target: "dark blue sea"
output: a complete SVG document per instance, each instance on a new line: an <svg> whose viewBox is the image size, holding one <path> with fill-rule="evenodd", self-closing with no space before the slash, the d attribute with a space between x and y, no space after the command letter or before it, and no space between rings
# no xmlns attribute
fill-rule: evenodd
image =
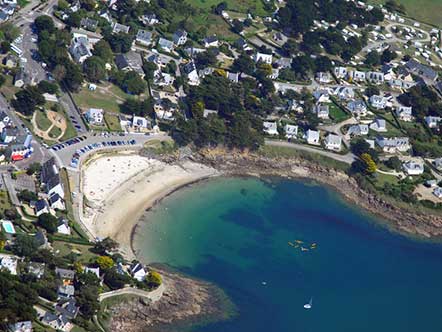
<svg viewBox="0 0 442 332"><path fill-rule="evenodd" d="M227 321L192 327L189 331L232 332L301 332L348 331L371 332L442 331L442 245L403 236L389 229L383 221L378 220L343 201L333 190L311 183L281 179L233 178L219 178L185 188L171 195L146 214L135 239L135 247L141 251L141 258L146 262L165 263L188 274L214 283L223 289L237 309L237 314ZM302 308L312 297L313 306L310 310Z"/></svg>

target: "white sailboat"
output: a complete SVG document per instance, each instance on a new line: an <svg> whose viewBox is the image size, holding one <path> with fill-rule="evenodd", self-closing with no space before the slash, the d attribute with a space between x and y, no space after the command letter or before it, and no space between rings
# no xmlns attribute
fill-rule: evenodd
<svg viewBox="0 0 442 332"><path fill-rule="evenodd" d="M312 307L312 297L309 302L305 304L304 303L304 308L307 309L311 309Z"/></svg>

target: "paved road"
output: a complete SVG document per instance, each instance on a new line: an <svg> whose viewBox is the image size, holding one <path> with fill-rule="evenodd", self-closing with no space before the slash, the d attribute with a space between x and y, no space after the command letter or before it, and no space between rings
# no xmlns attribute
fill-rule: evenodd
<svg viewBox="0 0 442 332"><path fill-rule="evenodd" d="M71 95L67 92L62 92L62 96L59 99L61 104L65 110L68 115L74 126L78 126L81 128L74 127L78 134L79 135L80 135L86 132L87 130L86 126L74 102L71 97Z"/></svg>
<svg viewBox="0 0 442 332"><path fill-rule="evenodd" d="M328 151L327 151L301 144L282 141L270 140L266 139L264 144L271 146L286 147L291 148L297 150L310 152L325 156L335 160L349 164L356 160L356 157L351 153L347 153L346 155L342 155Z"/></svg>
<svg viewBox="0 0 442 332"><path fill-rule="evenodd" d="M3 176L3 180L8 192L10 198L13 205L18 206L20 206L21 205L16 192L13 184L12 183L11 175L8 173L3 173L2 176Z"/></svg>

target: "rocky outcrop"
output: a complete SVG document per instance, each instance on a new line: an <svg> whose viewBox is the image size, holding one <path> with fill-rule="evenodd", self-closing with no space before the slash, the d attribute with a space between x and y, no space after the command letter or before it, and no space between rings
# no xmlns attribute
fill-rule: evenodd
<svg viewBox="0 0 442 332"><path fill-rule="evenodd" d="M165 288L163 295L159 301L151 302L143 298L137 298L123 302L108 309L111 317L108 326L108 330L114 332L150 332L168 330L173 330L173 326L192 323L194 321L208 320L212 321L223 319L230 310L227 309L231 306L221 290L210 284L205 282L189 278L174 272L170 272L163 269L156 268L162 275Z"/></svg>

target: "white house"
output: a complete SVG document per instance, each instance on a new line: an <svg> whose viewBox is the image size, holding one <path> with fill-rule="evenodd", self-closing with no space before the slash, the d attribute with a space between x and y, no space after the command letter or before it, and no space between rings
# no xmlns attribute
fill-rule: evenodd
<svg viewBox="0 0 442 332"><path fill-rule="evenodd" d="M334 69L334 73L337 78L346 78L348 74L347 68L345 67L335 67Z"/></svg>
<svg viewBox="0 0 442 332"><path fill-rule="evenodd" d="M400 105L396 107L396 114L399 119L406 122L410 122L413 120L412 111L412 107L402 106L404 105Z"/></svg>
<svg viewBox="0 0 442 332"><path fill-rule="evenodd" d="M103 124L103 116L104 112L103 109L91 108L89 108L85 115L89 123L99 125Z"/></svg>
<svg viewBox="0 0 442 332"><path fill-rule="evenodd" d="M216 35L212 35L212 36L207 37L203 39L203 43L205 48L215 47L219 47L219 41L217 36Z"/></svg>
<svg viewBox="0 0 442 332"><path fill-rule="evenodd" d="M341 150L342 139L340 136L333 134L329 134L324 141L326 149L330 150L339 151Z"/></svg>
<svg viewBox="0 0 442 332"><path fill-rule="evenodd" d="M152 32L145 30L139 29L137 33L135 41L139 44L144 46L148 46L151 45L152 41Z"/></svg>
<svg viewBox="0 0 442 332"><path fill-rule="evenodd" d="M329 107L328 105L318 104L314 106L314 111L319 119L328 119L329 117Z"/></svg>
<svg viewBox="0 0 442 332"><path fill-rule="evenodd" d="M385 79L384 78L384 74L381 72L367 72L366 75L366 80L370 82L378 84L382 84L383 83Z"/></svg>
<svg viewBox="0 0 442 332"><path fill-rule="evenodd" d="M427 116L426 118L425 116L425 121L429 128L435 128L437 127L439 123L442 119L441 117L433 116Z"/></svg>
<svg viewBox="0 0 442 332"><path fill-rule="evenodd" d="M316 80L320 83L327 84L325 83L330 83L332 81L332 77L331 77L330 73L326 72L317 72L315 76Z"/></svg>
<svg viewBox="0 0 442 332"><path fill-rule="evenodd" d="M87 36L87 35L78 34L74 34L74 38L72 40L69 50L69 52L74 60L78 63L82 64L87 58L92 56L91 47L91 45Z"/></svg>
<svg viewBox="0 0 442 332"><path fill-rule="evenodd" d="M330 102L330 98L329 91L325 89L320 89L313 92L313 96L315 99L317 103L326 103Z"/></svg>
<svg viewBox="0 0 442 332"><path fill-rule="evenodd" d="M266 121L264 122L263 123L263 128L264 132L270 135L278 135L277 123L275 122L270 122Z"/></svg>
<svg viewBox="0 0 442 332"><path fill-rule="evenodd" d="M58 221L57 229L57 233L63 234L65 235L69 235L71 234L71 230L67 220L63 218L59 218Z"/></svg>
<svg viewBox="0 0 442 332"><path fill-rule="evenodd" d="M51 209L65 210L65 205L62 198L56 193L55 194L49 197L49 204Z"/></svg>
<svg viewBox="0 0 442 332"><path fill-rule="evenodd" d="M402 166L405 172L409 175L418 175L423 174L424 170L424 166L423 162L409 161L405 163Z"/></svg>
<svg viewBox="0 0 442 332"><path fill-rule="evenodd" d="M350 111L353 115L357 117L366 115L367 113L367 107L364 101L360 100L353 100L355 101L350 101L347 106Z"/></svg>
<svg viewBox="0 0 442 332"><path fill-rule="evenodd" d="M187 35L188 35L186 31L180 29L175 32L173 36L173 40L174 44L178 46L183 45L187 42Z"/></svg>
<svg viewBox="0 0 442 332"><path fill-rule="evenodd" d="M438 186L439 187L436 187L433 191L433 195L434 195L438 198L442 198L442 188Z"/></svg>
<svg viewBox="0 0 442 332"><path fill-rule="evenodd" d="M368 125L364 124L357 124L352 126L351 126L348 131L347 134L351 136L360 136L367 135L369 131L369 129Z"/></svg>
<svg viewBox="0 0 442 332"><path fill-rule="evenodd" d="M286 124L284 127L285 136L290 139L292 138L296 138L298 134L298 126L294 125Z"/></svg>
<svg viewBox="0 0 442 332"><path fill-rule="evenodd" d="M387 102L387 98L377 95L372 95L369 100L372 107L376 109L384 109L386 106Z"/></svg>
<svg viewBox="0 0 442 332"><path fill-rule="evenodd" d="M261 62L269 64L273 63L272 62L272 54L268 54L257 52L254 56L254 60L256 63Z"/></svg>
<svg viewBox="0 0 442 332"><path fill-rule="evenodd" d="M17 275L17 264L18 266L17 258L14 256L3 254L1 255L0 256L0 268L8 270L12 275Z"/></svg>
<svg viewBox="0 0 442 332"><path fill-rule="evenodd" d="M310 130L310 129L306 131L305 138L308 144L314 145L318 145L320 144L319 139L320 141L320 135L319 131Z"/></svg>
<svg viewBox="0 0 442 332"><path fill-rule="evenodd" d="M145 280L145 279L148 274L148 272L146 271L141 263L137 262L130 268L130 272L133 277L134 278L139 281L141 282L141 281Z"/></svg>
<svg viewBox="0 0 442 332"><path fill-rule="evenodd" d="M407 137L398 137L388 138L384 137L380 136L382 137L376 137L375 141L378 146L385 152L389 153L404 152L408 151L410 148L409 138Z"/></svg>
<svg viewBox="0 0 442 332"><path fill-rule="evenodd" d="M160 38L158 42L158 46L163 50L166 52L171 53L174 49L174 43L171 41L164 38Z"/></svg>
<svg viewBox="0 0 442 332"><path fill-rule="evenodd" d="M341 86L343 87L337 87L334 91L334 93L339 99L344 100L353 100L355 95L353 88L349 87Z"/></svg>
<svg viewBox="0 0 442 332"><path fill-rule="evenodd" d="M362 82L366 80L366 73L361 71L353 70L348 73L349 78L353 81L358 82Z"/></svg>
<svg viewBox="0 0 442 332"><path fill-rule="evenodd" d="M117 33L122 33L127 34L129 32L130 28L130 27L116 22L111 25L113 30L111 31L114 33L119 34Z"/></svg>
<svg viewBox="0 0 442 332"><path fill-rule="evenodd" d="M370 129L375 131L378 132L387 132L386 123L387 122L383 119L377 118L375 121L370 124Z"/></svg>
<svg viewBox="0 0 442 332"><path fill-rule="evenodd" d="M133 116L132 123L132 127L136 128L137 129L145 129L149 128L149 122L146 118L137 116Z"/></svg>

